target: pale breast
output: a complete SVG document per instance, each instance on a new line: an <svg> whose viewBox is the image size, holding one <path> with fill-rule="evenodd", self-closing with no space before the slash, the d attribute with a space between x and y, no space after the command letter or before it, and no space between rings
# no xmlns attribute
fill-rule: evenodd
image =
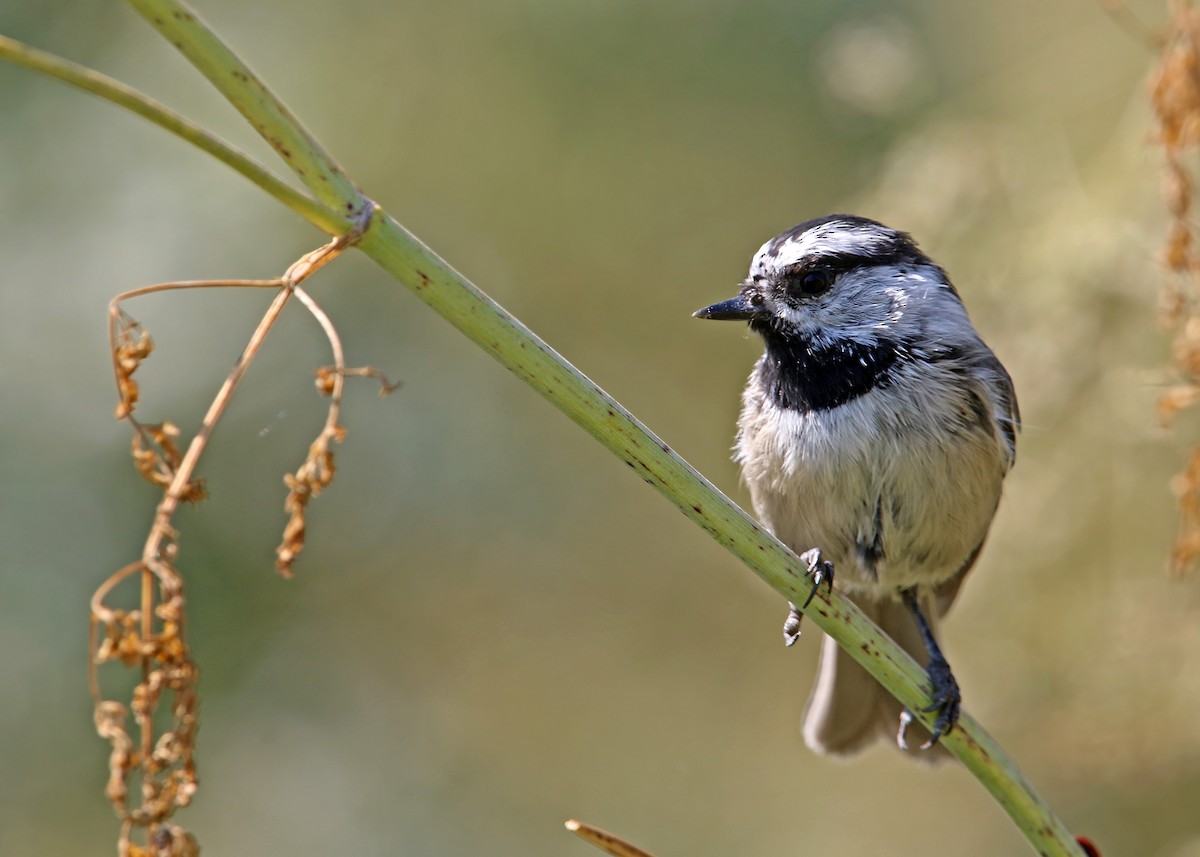
<svg viewBox="0 0 1200 857"><path fill-rule="evenodd" d="M797 553L817 546L835 566L838 580L849 589L874 591L877 596L919 584L932 585L952 578L976 552L988 529L999 499L1007 458L998 442L994 413L980 402L979 391L957 386L953 377L931 383L929 377L912 386L903 377L890 387L873 390L839 407L818 411L787 410L771 404L752 380L745 393L736 451L756 512L766 526Z"/></svg>

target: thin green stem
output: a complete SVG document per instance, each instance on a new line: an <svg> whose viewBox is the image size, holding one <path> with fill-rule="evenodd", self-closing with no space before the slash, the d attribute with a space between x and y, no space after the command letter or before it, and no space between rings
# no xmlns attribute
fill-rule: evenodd
<svg viewBox="0 0 1200 857"><path fill-rule="evenodd" d="M230 48L186 5L175 0L128 0L129 4L188 59L243 116L288 165L296 175L323 204L340 213L350 222L358 222L371 205L334 160L286 107Z"/></svg>
<svg viewBox="0 0 1200 857"><path fill-rule="evenodd" d="M235 170L299 215L329 234L339 234L349 228L351 221L339 213L333 212L288 184L236 148L137 90L98 72L50 53L33 48L0 34L0 59L38 71L121 106L203 150Z"/></svg>

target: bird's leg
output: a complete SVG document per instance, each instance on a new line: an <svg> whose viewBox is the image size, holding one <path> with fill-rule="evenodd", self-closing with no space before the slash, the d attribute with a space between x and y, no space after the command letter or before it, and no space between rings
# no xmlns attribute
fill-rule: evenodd
<svg viewBox="0 0 1200 857"><path fill-rule="evenodd" d="M957 722L960 714L961 696L958 686L949 665L940 649L922 612L914 589L906 589L902 594L904 603L916 622L929 657L926 673L930 681L930 693L931 703L922 710L926 712L936 712L937 716L929 741L922 745L922 749L929 749L936 745L940 738L951 731ZM900 728L897 740L900 747L905 747L905 731L913 718L911 712L906 710L902 713Z"/></svg>
<svg viewBox="0 0 1200 857"><path fill-rule="evenodd" d="M812 587L802 607L798 608L794 603L789 602L789 613L783 628L786 646L791 647L800 636L801 630L802 610L807 609L822 584L826 584L829 592L832 592L834 577L834 568L832 563L821 560L820 548L813 548L800 555L800 559L806 564L808 576L812 579Z"/></svg>

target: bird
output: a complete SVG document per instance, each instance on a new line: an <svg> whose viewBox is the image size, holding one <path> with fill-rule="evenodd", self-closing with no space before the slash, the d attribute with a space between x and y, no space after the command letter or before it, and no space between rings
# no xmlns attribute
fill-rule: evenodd
<svg viewBox="0 0 1200 857"><path fill-rule="evenodd" d="M805 560L816 581L835 586L926 669L934 727L927 729L828 636L823 638L816 679L804 710L802 731L806 744L819 755L851 756L883 738L915 757L934 763L949 755L939 740L957 725L962 694L939 644L939 623L980 554L1001 497L1003 480L1014 464L1021 417L1011 376L972 325L960 295L943 268L924 253L910 235L859 215L835 214L806 221L765 242L755 255L736 296L694 312L701 319L745 321L765 345L743 391L734 450L757 517L766 528ZM784 632L790 644L798 634L800 610L792 604Z"/></svg>

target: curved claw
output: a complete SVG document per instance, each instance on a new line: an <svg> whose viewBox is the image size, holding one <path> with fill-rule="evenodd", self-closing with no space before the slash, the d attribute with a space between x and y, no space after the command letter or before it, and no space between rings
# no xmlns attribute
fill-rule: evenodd
<svg viewBox="0 0 1200 857"><path fill-rule="evenodd" d="M805 562L808 574L812 581L812 587L801 609L805 609L809 606L822 584L827 585L827 591L832 593L834 581L834 567L832 563L821 559L821 552L819 548L813 548L800 555L800 559Z"/></svg>

